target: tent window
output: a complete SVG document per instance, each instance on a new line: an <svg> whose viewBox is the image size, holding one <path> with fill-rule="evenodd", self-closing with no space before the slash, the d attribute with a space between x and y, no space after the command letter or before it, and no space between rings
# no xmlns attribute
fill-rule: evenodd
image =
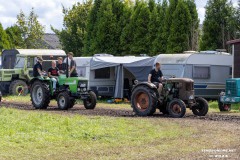
<svg viewBox="0 0 240 160"><path fill-rule="evenodd" d="M210 77L210 67L208 66L194 66L193 74L193 78L200 79L209 79Z"/></svg>
<svg viewBox="0 0 240 160"><path fill-rule="evenodd" d="M110 79L110 67L105 68L97 69L95 71L95 79Z"/></svg>

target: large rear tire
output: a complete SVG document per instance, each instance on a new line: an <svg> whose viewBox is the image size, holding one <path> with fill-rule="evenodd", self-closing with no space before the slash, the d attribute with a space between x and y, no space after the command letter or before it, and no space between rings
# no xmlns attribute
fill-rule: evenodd
<svg viewBox="0 0 240 160"><path fill-rule="evenodd" d="M170 116L174 118L181 118L185 116L186 112L186 105L182 100L178 99L173 99L169 104L167 108L168 111Z"/></svg>
<svg viewBox="0 0 240 160"><path fill-rule="evenodd" d="M218 106L220 111L222 112L226 111L227 112L231 111L231 104L225 104L220 101L220 97L218 100Z"/></svg>
<svg viewBox="0 0 240 160"><path fill-rule="evenodd" d="M68 110L66 109L70 108L71 102L70 97L68 93L68 92L65 91L60 93L59 94L57 98L58 108L62 110Z"/></svg>
<svg viewBox="0 0 240 160"><path fill-rule="evenodd" d="M48 85L45 83L47 82L35 81L31 87L31 91L30 93L31 99L33 106L37 109L47 109L48 106L50 102L50 91Z"/></svg>
<svg viewBox="0 0 240 160"><path fill-rule="evenodd" d="M83 101L84 103L85 110L86 109L94 109L96 106L97 101L97 97L95 93L93 91L89 91L89 98L88 98Z"/></svg>
<svg viewBox="0 0 240 160"><path fill-rule="evenodd" d="M199 97L197 98L196 99L196 103L197 103L196 105L192 107L192 111L194 115L201 116L205 116L208 112L209 107L208 104L207 100L203 99L205 98Z"/></svg>
<svg viewBox="0 0 240 160"><path fill-rule="evenodd" d="M138 116L149 116L154 114L156 110L157 103L157 99L156 92L152 89L147 86L146 86L140 85L142 86L137 86L134 90L131 97L131 104L134 111Z"/></svg>
<svg viewBox="0 0 240 160"><path fill-rule="evenodd" d="M12 81L9 87L9 93L12 95L24 95L24 96L28 94L29 90L28 89L28 85L22 80L16 80Z"/></svg>

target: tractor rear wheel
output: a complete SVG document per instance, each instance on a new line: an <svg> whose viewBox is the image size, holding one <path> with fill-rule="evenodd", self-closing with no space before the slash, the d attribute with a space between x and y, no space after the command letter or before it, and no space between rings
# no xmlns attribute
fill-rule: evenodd
<svg viewBox="0 0 240 160"><path fill-rule="evenodd" d="M138 116L149 116L154 114L156 110L157 100L156 91L152 89L147 86L140 85L142 86L137 86L134 90L131 97L131 104L134 111Z"/></svg>
<svg viewBox="0 0 240 160"><path fill-rule="evenodd" d="M186 106L184 102L182 100L178 99L173 99L169 104L167 108L168 111L170 116L174 118L183 118L181 117L185 116L186 112Z"/></svg>
<svg viewBox="0 0 240 160"><path fill-rule="evenodd" d="M97 99L96 95L93 91L89 91L89 97L83 101L84 103L85 110L86 109L94 109L96 107Z"/></svg>
<svg viewBox="0 0 240 160"><path fill-rule="evenodd" d="M35 81L32 85L31 87L31 91L30 93L31 99L33 106L37 109L46 109L48 106L50 102L50 91L48 85L44 82L39 81Z"/></svg>
<svg viewBox="0 0 240 160"><path fill-rule="evenodd" d="M196 103L197 103L196 105L192 107L192 111L194 115L201 116L205 116L208 112L208 107L209 109L208 103L204 98L200 97L196 98Z"/></svg>
<svg viewBox="0 0 240 160"><path fill-rule="evenodd" d="M22 80L16 80L12 81L9 87L9 93L12 95L24 95L24 96L28 94L29 90L28 89L28 85Z"/></svg>
<svg viewBox="0 0 240 160"><path fill-rule="evenodd" d="M227 111L231 111L231 104L225 104L220 101L220 97L218 100L218 106L220 111L222 112Z"/></svg>
<svg viewBox="0 0 240 160"><path fill-rule="evenodd" d="M65 91L60 93L59 94L57 98L58 108L62 110L67 110L70 106L71 102L70 97L68 93L68 92Z"/></svg>

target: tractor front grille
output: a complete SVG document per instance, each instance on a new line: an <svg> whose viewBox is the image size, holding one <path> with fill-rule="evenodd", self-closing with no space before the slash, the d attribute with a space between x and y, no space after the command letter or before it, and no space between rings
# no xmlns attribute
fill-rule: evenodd
<svg viewBox="0 0 240 160"><path fill-rule="evenodd" d="M240 96L240 79L228 79L226 82L226 95L228 96L232 96L232 97L236 96Z"/></svg>

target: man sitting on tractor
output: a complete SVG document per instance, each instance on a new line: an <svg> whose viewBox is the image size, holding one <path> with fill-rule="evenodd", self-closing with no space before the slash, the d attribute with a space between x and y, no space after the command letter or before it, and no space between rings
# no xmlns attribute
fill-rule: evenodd
<svg viewBox="0 0 240 160"><path fill-rule="evenodd" d="M161 69L160 71L161 66L159 62L156 62L155 67L153 70L151 70L148 76L148 82L151 83L155 84L158 88L159 95L161 95L162 90L163 86L161 82L162 82L163 75Z"/></svg>
<svg viewBox="0 0 240 160"><path fill-rule="evenodd" d="M59 75L59 70L56 66L56 61L52 61L52 66L53 67L49 68L48 73L49 78L50 76L52 83L53 81L53 92L55 92L56 88L57 78Z"/></svg>
<svg viewBox="0 0 240 160"><path fill-rule="evenodd" d="M57 68L59 69L59 73L62 74L66 73L66 65L67 64L63 63L63 58L62 57L58 57L58 61Z"/></svg>
<svg viewBox="0 0 240 160"><path fill-rule="evenodd" d="M42 71L42 65L43 59L41 57L37 57L37 63L34 65L33 70L33 76L36 77L41 76L45 74L46 73Z"/></svg>
<svg viewBox="0 0 240 160"><path fill-rule="evenodd" d="M76 63L74 59L73 61L73 53L71 52L68 53L68 57L70 60L70 69L69 73L70 77L78 77L78 76L76 68Z"/></svg>

